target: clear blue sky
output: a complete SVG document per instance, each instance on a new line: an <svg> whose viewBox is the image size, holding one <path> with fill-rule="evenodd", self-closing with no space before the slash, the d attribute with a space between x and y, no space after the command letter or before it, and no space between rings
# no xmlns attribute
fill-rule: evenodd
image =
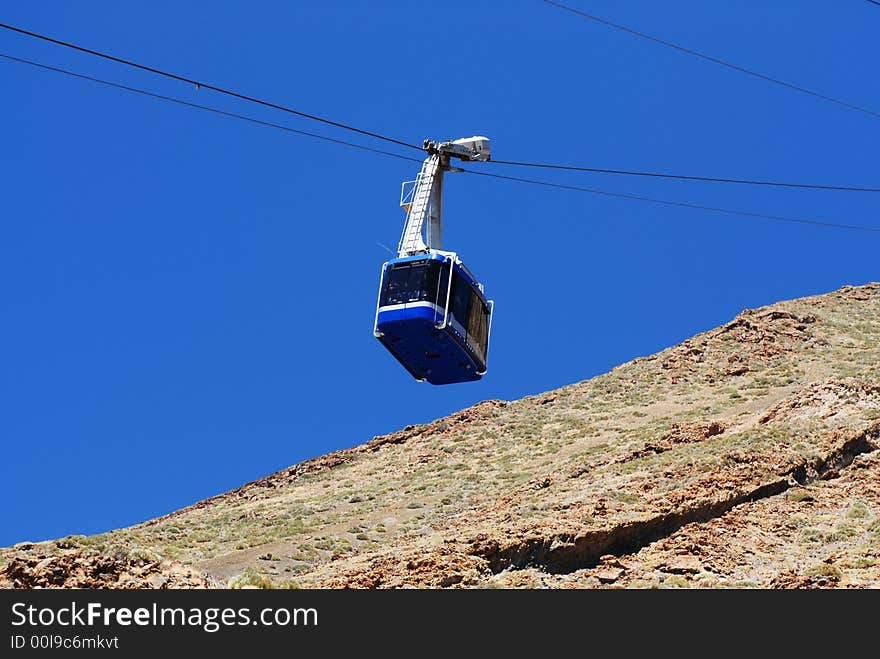
<svg viewBox="0 0 880 659"><path fill-rule="evenodd" d="M0 166L2 189L0 372L0 545L121 527L168 512L315 455L352 446L411 423L428 422L488 398L514 399L585 379L724 322L743 309L877 279L880 235L772 222L530 186L464 174L448 176L445 201L445 246L460 253L497 303L487 377L481 382L439 388L414 382L371 335L377 278L405 220L397 205L400 182L414 177L419 166L169 104L0 60L2 143ZM728 70L530 0L511 2L115 2L5 2L0 20L412 142L486 134L497 158L709 175L879 187L880 120ZM583 10L879 112L880 8L861 0L748 2L566 0ZM879 227L880 194L756 188L521 170L488 164L482 170L757 212ZM4 31L1 52L364 144L383 145L305 120L230 99Z"/></svg>

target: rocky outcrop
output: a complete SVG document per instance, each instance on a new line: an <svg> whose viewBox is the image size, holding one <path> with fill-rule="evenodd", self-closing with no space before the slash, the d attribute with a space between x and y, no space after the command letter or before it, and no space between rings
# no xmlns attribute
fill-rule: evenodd
<svg viewBox="0 0 880 659"><path fill-rule="evenodd" d="M0 571L0 585L12 588L89 588L112 589L183 589L220 587L221 583L209 576L175 562L159 560L123 550L110 555L80 550L69 550L54 554L43 552L32 553L33 546L25 544L17 549Z"/></svg>

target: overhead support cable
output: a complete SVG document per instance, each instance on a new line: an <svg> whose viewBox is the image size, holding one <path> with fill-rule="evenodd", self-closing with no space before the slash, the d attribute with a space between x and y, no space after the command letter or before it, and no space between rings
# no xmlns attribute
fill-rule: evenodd
<svg viewBox="0 0 880 659"><path fill-rule="evenodd" d="M542 0L547 4L585 19L593 21L693 56L771 83L863 113L880 118L880 112L876 111L797 85L761 73L677 44L636 30L553 0Z"/></svg>
<svg viewBox="0 0 880 659"><path fill-rule="evenodd" d="M0 58L24 64L107 86L179 105L210 112L215 114L256 124L357 149L415 162L421 162L421 159L407 156L347 141L289 127L284 125L266 121L245 115L230 112L209 106L193 103L185 100L156 93L60 68L39 63L29 60L0 53Z"/></svg>
<svg viewBox="0 0 880 659"><path fill-rule="evenodd" d="M338 122L250 96L162 70L34 32L6 24L0 23L0 27L18 33L156 74L189 84L269 107L381 140L421 151L423 147L390 137ZM604 168L510 161L492 161L498 164L587 172L708 182L828 190L870 192L880 192L880 188L809 184L689 175ZM627 31L631 30L550 0L545 0L550 4ZM187 103L178 98L172 102ZM637 35L651 38L646 35L633 31ZM84 78L89 78L80 74L69 73ZM359 144L357 148L368 148ZM286 130L295 130L284 126ZM7 59L15 59L7 55ZM333 138L321 137L328 140ZM105 83L115 85L118 83Z"/></svg>
<svg viewBox="0 0 880 659"><path fill-rule="evenodd" d="M362 129L340 122L297 110L290 107L261 99L228 89L142 64L126 59L57 39L8 24L0 23L1 28L111 61L195 86L200 89L205 89L246 101L279 110L298 116L381 140L421 151L423 147L397 139Z"/></svg>
<svg viewBox="0 0 880 659"><path fill-rule="evenodd" d="M471 174L522 183L572 191L658 204L733 215L808 225L875 233L880 233L880 227L874 227L836 223L823 221L737 210L711 206L656 198L626 193L621 193L538 180L507 176L486 172L462 169L461 171Z"/></svg>
<svg viewBox="0 0 880 659"><path fill-rule="evenodd" d="M0 58L79 79L96 83L120 90L194 109L202 110L218 115L303 136L350 147L388 157L422 163L421 159L374 148L292 128L279 124L203 105L86 75L20 58L0 53ZM830 222L736 210L623 193L510 176L455 167L456 171L503 180L558 189L664 205L725 214L855 231L880 233L880 228Z"/></svg>
<svg viewBox="0 0 880 659"><path fill-rule="evenodd" d="M709 182L806 189L860 192L880 192L880 188L859 187L785 182L714 177L628 170L613 169L553 164L496 160L490 160L491 163L497 164L570 171L659 178L690 181Z"/></svg>

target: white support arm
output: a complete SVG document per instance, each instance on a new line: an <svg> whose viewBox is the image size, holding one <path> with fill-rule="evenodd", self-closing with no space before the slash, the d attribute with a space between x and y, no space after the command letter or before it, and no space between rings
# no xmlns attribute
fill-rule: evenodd
<svg viewBox="0 0 880 659"><path fill-rule="evenodd" d="M424 161L409 202L403 205L407 210L407 219L398 247L398 257L410 256L442 248L442 201L443 171L449 168L449 158L454 157L466 161L488 161L490 157L489 138L480 136L439 143L425 139L424 148L430 154Z"/></svg>
<svg viewBox="0 0 880 659"><path fill-rule="evenodd" d="M426 158L416 181L404 229L398 248L398 256L403 257L426 252L431 248L439 250L442 237L441 200L442 192L442 181L441 156L435 153ZM426 220L428 220L427 236L423 236Z"/></svg>

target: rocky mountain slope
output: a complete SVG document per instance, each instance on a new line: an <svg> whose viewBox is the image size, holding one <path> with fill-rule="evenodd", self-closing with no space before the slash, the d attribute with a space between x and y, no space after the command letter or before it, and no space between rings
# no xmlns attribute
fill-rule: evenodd
<svg viewBox="0 0 880 659"><path fill-rule="evenodd" d="M166 516L107 534L16 546L0 552L0 580L6 587L188 587L237 586L278 587L880 587L880 283L745 311L729 323L652 356L634 360L599 377L514 402L487 401L431 424L412 426L354 448L307 461Z"/></svg>

